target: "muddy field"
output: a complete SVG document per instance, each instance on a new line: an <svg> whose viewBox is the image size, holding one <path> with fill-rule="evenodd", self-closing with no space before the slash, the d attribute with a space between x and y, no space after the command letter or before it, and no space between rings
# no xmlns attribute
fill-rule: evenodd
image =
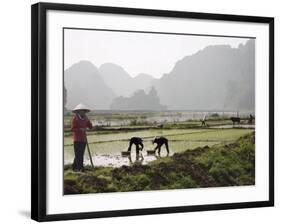
<svg viewBox="0 0 281 224"><path fill-rule="evenodd" d="M118 167L123 165L144 164L167 156L165 148L163 147L160 155L147 155L146 150L153 150L152 139L156 136L164 136L169 139L170 152L169 157L175 153L196 148L197 147L212 146L220 144L228 144L236 140L240 137L253 132L254 124L249 125L247 121L247 114L245 113L244 118L239 125L237 124L233 125L228 117L235 113L209 113L208 118L206 122L206 126L202 127L199 117L202 117L203 113L188 112L182 113L177 112L163 113L151 113L145 112L141 113L131 112L127 114L122 113L112 114L105 113L91 114L89 116L94 126L94 130L88 132L88 140L90 149L92 154L92 158L95 166ZM70 128L71 115L65 116L64 158L65 165L73 163L73 145ZM125 157L121 156L121 151L126 151L128 147L128 140L134 136L142 137L144 141L144 149L140 156L136 156L134 148L130 157ZM85 152L85 165L90 164L88 154Z"/></svg>
<svg viewBox="0 0 281 224"><path fill-rule="evenodd" d="M108 167L97 167L93 168L86 166L85 172L73 172L70 165L65 165L64 170L64 194L77 194L94 193L117 192L172 189L230 186L255 185L255 139L254 130L251 133L247 134L228 144L219 144L211 147L207 146L194 148L193 150L187 150L176 153L169 157L161 158L146 165L134 164L130 166L122 166L118 168Z"/></svg>

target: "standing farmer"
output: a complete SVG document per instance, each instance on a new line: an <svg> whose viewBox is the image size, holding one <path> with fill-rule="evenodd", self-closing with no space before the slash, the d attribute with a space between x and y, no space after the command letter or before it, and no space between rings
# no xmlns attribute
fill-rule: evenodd
<svg viewBox="0 0 281 224"><path fill-rule="evenodd" d="M87 128L92 129L92 124L86 115L86 113L91 111L88 108L82 104L78 104L72 111L74 114L72 121L72 127L74 146L74 153L75 155L73 163L72 168L75 171L83 171L84 167L83 166L83 161L86 144L87 144L86 131Z"/></svg>
<svg viewBox="0 0 281 224"><path fill-rule="evenodd" d="M201 126L206 126L206 114L204 114L201 124Z"/></svg>

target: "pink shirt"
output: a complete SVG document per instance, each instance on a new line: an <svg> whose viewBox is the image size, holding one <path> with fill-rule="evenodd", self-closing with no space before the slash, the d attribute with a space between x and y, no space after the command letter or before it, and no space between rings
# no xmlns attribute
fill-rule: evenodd
<svg viewBox="0 0 281 224"><path fill-rule="evenodd" d="M78 115L75 115L72 120L72 125L73 137L73 141L76 142L86 142L86 132L80 129L81 128L92 128L92 124L88 118L81 119Z"/></svg>

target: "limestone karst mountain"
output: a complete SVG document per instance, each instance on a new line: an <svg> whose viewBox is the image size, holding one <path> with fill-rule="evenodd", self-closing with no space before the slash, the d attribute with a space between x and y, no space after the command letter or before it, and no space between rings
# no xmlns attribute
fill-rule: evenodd
<svg viewBox="0 0 281 224"><path fill-rule="evenodd" d="M240 44L238 48L233 48L228 45L217 45L209 46L192 55L187 56L176 62L172 70L157 80L148 74L140 74L134 77L127 73L125 69L116 64L110 63L106 63L97 68L92 62L86 61L81 61L73 65L65 71L64 78L67 95L66 104L66 108L70 109L80 102L86 104L94 109L129 108L125 104L132 105L133 108L137 108L140 101L144 105L140 108L150 109L189 110L254 110L255 106L255 40L247 40L245 45ZM151 102L148 96L152 86L157 97L153 97ZM136 99L136 106L130 101ZM137 95L141 97L137 101Z"/></svg>
<svg viewBox="0 0 281 224"><path fill-rule="evenodd" d="M109 88L101 77L98 70L91 62L87 61L80 61L69 68L65 70L64 77L64 82L67 93L66 108L70 109L74 108L77 104L82 103L88 105L92 109L108 109L112 101L115 97L113 91Z"/></svg>
<svg viewBox="0 0 281 224"><path fill-rule="evenodd" d="M116 64L110 63L105 63L100 66L99 71L101 76L104 80L107 85L112 89L117 96L122 96L126 97L130 96L137 90L141 89L145 90L149 90L151 87L152 80L154 79L151 75L145 74L142 73L137 75L136 77L132 77L120 66Z"/></svg>
<svg viewBox="0 0 281 224"><path fill-rule="evenodd" d="M169 109L177 110L181 109L186 110L254 110L255 104L255 40L249 40L245 45L241 45L237 48L232 48L228 45L223 45L209 46L193 55L184 57L183 59L177 62L171 72L165 75L154 83L160 98L162 104L167 105Z"/></svg>

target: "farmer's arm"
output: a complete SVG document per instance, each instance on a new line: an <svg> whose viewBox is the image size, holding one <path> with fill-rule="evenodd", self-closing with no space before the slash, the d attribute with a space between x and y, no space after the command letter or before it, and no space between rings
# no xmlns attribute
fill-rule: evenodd
<svg viewBox="0 0 281 224"><path fill-rule="evenodd" d="M93 128L92 123L88 118L87 123L87 128L92 129Z"/></svg>

